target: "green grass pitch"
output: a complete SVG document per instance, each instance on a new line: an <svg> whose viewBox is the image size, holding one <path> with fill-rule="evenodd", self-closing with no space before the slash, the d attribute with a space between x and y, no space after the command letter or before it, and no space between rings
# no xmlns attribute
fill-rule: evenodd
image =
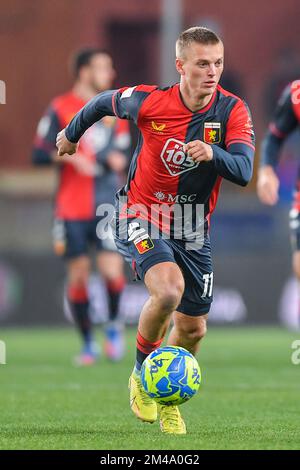
<svg viewBox="0 0 300 470"><path fill-rule="evenodd" d="M158 423L145 424L137 420L129 410L127 384L134 357L134 330L127 330L128 352L123 363L113 364L102 358L96 366L83 369L73 368L70 358L78 350L78 339L72 329L48 330L1 330L0 339L6 341L7 353L7 365L0 365L0 449L145 449L171 450L234 449L300 449L299 409L300 365L293 365L291 361L291 342L300 338L300 333L292 333L278 329L256 328L211 328L204 341L198 358L203 376L202 386L198 395L181 407L188 431L187 436L170 436L161 434Z"/></svg>

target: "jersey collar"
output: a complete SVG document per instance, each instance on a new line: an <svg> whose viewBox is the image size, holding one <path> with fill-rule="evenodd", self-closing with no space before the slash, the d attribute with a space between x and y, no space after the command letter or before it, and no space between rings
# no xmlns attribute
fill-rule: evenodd
<svg viewBox="0 0 300 470"><path fill-rule="evenodd" d="M181 105L182 106L183 106L185 110L193 114L197 114L199 113L201 114L207 112L212 106L215 101L217 93L217 87L215 90L208 104L204 107L196 111L193 111L188 108L185 104L183 100L180 92L180 88L179 83L175 85L176 93L177 98Z"/></svg>

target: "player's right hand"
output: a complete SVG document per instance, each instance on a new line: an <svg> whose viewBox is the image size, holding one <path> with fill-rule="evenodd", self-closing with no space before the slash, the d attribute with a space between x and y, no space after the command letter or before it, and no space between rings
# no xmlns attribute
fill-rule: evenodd
<svg viewBox="0 0 300 470"><path fill-rule="evenodd" d="M279 180L274 170L271 166L260 167L258 174L257 187L257 192L258 196L262 203L269 205L274 205L278 202L278 198L279 186L280 185Z"/></svg>
<svg viewBox="0 0 300 470"><path fill-rule="evenodd" d="M73 155L77 150L78 145L79 144L70 142L66 137L65 133L65 129L64 129L57 134L56 142L56 146L58 150L58 156L62 156L66 154L71 155Z"/></svg>

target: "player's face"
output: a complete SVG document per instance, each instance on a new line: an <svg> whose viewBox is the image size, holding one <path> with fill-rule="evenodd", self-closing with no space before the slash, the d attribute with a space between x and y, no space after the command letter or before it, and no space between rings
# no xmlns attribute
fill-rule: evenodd
<svg viewBox="0 0 300 470"><path fill-rule="evenodd" d="M112 88L113 82L115 78L116 73L114 69L112 60L110 56L106 54L98 54L91 58L90 65L90 79L91 85L95 90L96 92L100 92Z"/></svg>
<svg viewBox="0 0 300 470"><path fill-rule="evenodd" d="M223 70L224 52L224 48L222 43L205 45L193 42L185 50L184 58L176 60L177 69L192 92L196 93L202 96L209 95L213 93L220 79Z"/></svg>

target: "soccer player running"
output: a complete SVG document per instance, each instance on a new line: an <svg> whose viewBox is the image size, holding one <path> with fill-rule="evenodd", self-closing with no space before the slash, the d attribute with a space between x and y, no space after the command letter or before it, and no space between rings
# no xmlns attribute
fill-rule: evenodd
<svg viewBox="0 0 300 470"><path fill-rule="evenodd" d="M262 144L260 160L260 167L258 172L257 189L257 193L262 203L272 206L278 202L279 196L279 189L280 183L276 173L276 168L280 160L281 148L284 142L291 132L298 128L300 123L300 80L296 80L288 85L284 90L278 101L274 116L270 124ZM300 280L300 167L299 169L290 217L291 242L293 253L292 263L294 272L299 282Z"/></svg>
<svg viewBox="0 0 300 470"><path fill-rule="evenodd" d="M167 344L181 346L195 354L206 331L206 322L212 299L213 276L209 232L210 217L216 203L222 178L242 186L246 185L252 176L254 149L254 137L250 115L247 106L240 98L221 88L218 84L223 70L224 50L222 41L214 32L202 27L193 27L181 33L176 43L176 66L181 82L168 88L140 85L108 92L99 95L86 105L57 137L58 155L72 154L76 152L78 141L89 126L107 114L134 120L140 131L140 138L130 166L127 184L118 194L120 208L116 213L116 242L119 249L132 263L138 275L144 282L149 292L149 297L142 310L139 320L136 347L136 361L129 383L131 409L139 419L151 423L157 420L159 411L161 430L167 433L186 434L186 427L177 406L159 406L144 392L140 377L141 366L147 355L160 346L172 319L172 325ZM183 226L187 230L180 239L176 225L180 220L178 208L183 209L188 207L194 217L201 206L204 211L204 218L196 222L197 217L187 220ZM204 230L202 247L196 241L191 248L190 240L189 223L195 233ZM154 214L159 202L162 209L174 207L174 212L170 211L167 229L168 211L164 211L163 221ZM159 236L155 238L150 236L154 225L159 228ZM128 231L126 236L121 232L127 218ZM145 218L149 224L145 228Z"/></svg>
<svg viewBox="0 0 300 470"><path fill-rule="evenodd" d="M69 121L93 96L110 88L115 77L115 72L111 56L103 49L87 48L77 52L73 61L73 70L75 81L72 90L61 96L56 97L50 104L38 127L33 150L33 163L40 165L56 163L59 172L59 181L55 201L55 221L53 231L55 253L65 258L67 269L67 296L71 311L83 342L81 353L75 358L77 365L92 365L99 355L99 349L93 338L92 325L89 310L89 301L88 282L91 266L91 261L88 251L91 244L97 249L96 265L106 285L109 310L109 320L105 329L105 353L110 360L120 360L124 352L124 343L123 326L118 318L120 297L125 285L125 278L123 272L123 259L116 249L113 237L101 240L96 233L96 226L100 219L96 217L96 207L103 203L113 203L116 190L121 186L127 166L130 141L128 122L110 116L92 126L81 141L75 159L68 156L58 158L55 145L57 133L66 126Z"/></svg>

